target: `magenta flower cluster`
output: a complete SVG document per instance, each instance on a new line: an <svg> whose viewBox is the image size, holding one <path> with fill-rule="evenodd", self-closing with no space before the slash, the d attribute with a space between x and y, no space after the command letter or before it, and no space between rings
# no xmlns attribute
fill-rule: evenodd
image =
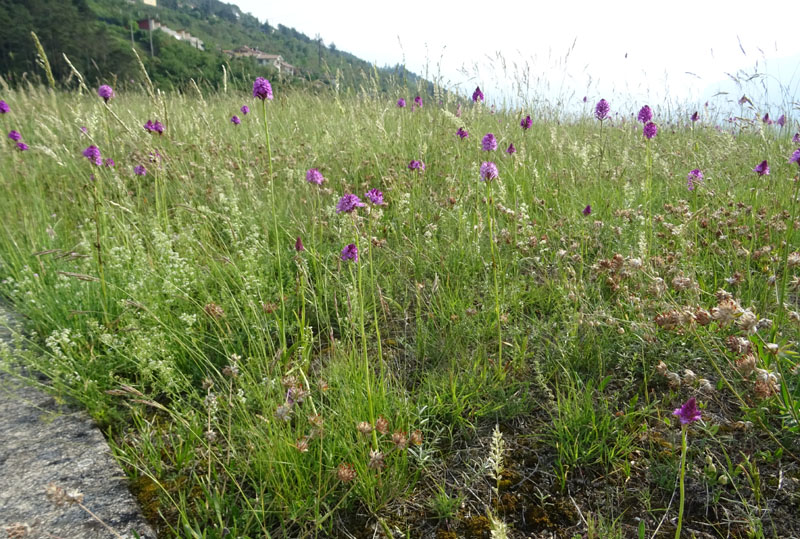
<svg viewBox="0 0 800 539"><path fill-rule="evenodd" d="M514 154L517 151L513 144L514 143L510 143L507 149L506 148L506 153L510 155Z"/></svg>
<svg viewBox="0 0 800 539"><path fill-rule="evenodd" d="M312 168L306 171L306 181L313 184L318 185L322 185L325 180L322 174L317 168Z"/></svg>
<svg viewBox="0 0 800 539"><path fill-rule="evenodd" d="M650 121L648 121L643 128L643 134L645 138L649 140L653 138L657 135L658 129L656 124Z"/></svg>
<svg viewBox="0 0 800 539"><path fill-rule="evenodd" d="M4 100L0 100L0 114L5 114L9 112L10 111L10 107L9 106Z"/></svg>
<svg viewBox="0 0 800 539"><path fill-rule="evenodd" d="M421 97L422 96L417 95L414 100L414 104L419 108L422 108L423 106L423 101Z"/></svg>
<svg viewBox="0 0 800 539"><path fill-rule="evenodd" d="M240 109L240 110L243 115L247 115L250 111L250 109L248 105L243 105Z"/></svg>
<svg viewBox="0 0 800 539"><path fill-rule="evenodd" d="M426 167L425 166L424 162L417 160L411 160L408 166L409 170L416 170L420 172L424 171Z"/></svg>
<svg viewBox="0 0 800 539"><path fill-rule="evenodd" d="M793 152L793 153L789 160L789 163L795 163L799 165L800 167L800 147Z"/></svg>
<svg viewBox="0 0 800 539"><path fill-rule="evenodd" d="M377 189L378 188L373 188L366 193L365 196L372 204L380 206L384 204L383 192Z"/></svg>
<svg viewBox="0 0 800 539"><path fill-rule="evenodd" d="M144 129L152 133L157 133L160 135L162 135L164 131L164 125L159 121L154 121L148 120L144 126Z"/></svg>
<svg viewBox="0 0 800 539"><path fill-rule="evenodd" d="M755 172L760 176L769 175L770 173L770 168L767 161L765 160L764 160L756 166L753 170Z"/></svg>
<svg viewBox="0 0 800 539"><path fill-rule="evenodd" d="M353 260L354 262L358 262L358 250L355 244L351 243L344 247L341 253L341 261Z"/></svg>
<svg viewBox="0 0 800 539"><path fill-rule="evenodd" d="M336 211L338 213L350 213L359 207L364 207L365 205L359 198L356 194L346 194L342 196L337 204Z"/></svg>
<svg viewBox="0 0 800 539"><path fill-rule="evenodd" d="M688 173L687 180L687 188L689 191L693 191L698 183L701 183L704 178L703 172L698 169L693 169Z"/></svg>
<svg viewBox="0 0 800 539"><path fill-rule="evenodd" d="M652 110L648 105L644 105L640 110L637 118L640 123L646 124L652 120L653 116Z"/></svg>
<svg viewBox="0 0 800 539"><path fill-rule="evenodd" d="M498 169L495 163L491 162L483 162L480 166L480 176L482 181L489 181L498 178L499 174Z"/></svg>
<svg viewBox="0 0 800 539"><path fill-rule="evenodd" d="M679 418L682 425L687 425L693 422L701 420L701 411L697 407L695 397L692 397L685 403L681 407L677 408L673 411L673 415Z"/></svg>
<svg viewBox="0 0 800 539"><path fill-rule="evenodd" d="M473 91L472 98L473 102L485 101L484 100L484 95L479 86Z"/></svg>
<svg viewBox="0 0 800 539"><path fill-rule="evenodd" d="M406 106L406 100L403 98L399 98L397 102L397 107L400 108L405 108Z"/></svg>
<svg viewBox="0 0 800 539"><path fill-rule="evenodd" d="M527 130L531 128L532 126L532 120L530 115L527 115L525 118L520 121L520 124L523 129L523 130Z"/></svg>
<svg viewBox="0 0 800 539"><path fill-rule="evenodd" d="M456 133L458 137L463 140L469 136L469 133L462 127L460 127L457 131Z"/></svg>
<svg viewBox="0 0 800 539"><path fill-rule="evenodd" d="M495 135L492 133L487 133L482 140L482 149L485 151L492 151L496 149L498 144Z"/></svg>
<svg viewBox="0 0 800 539"><path fill-rule="evenodd" d="M15 130L11 130L8 134L8 138L16 143L16 148L20 151L25 151L29 149L29 147L26 143L22 142L22 136L19 132Z"/></svg>
<svg viewBox="0 0 800 539"><path fill-rule="evenodd" d="M88 159L91 162L97 166L101 166L103 163L100 150L96 145L91 145L82 151L82 155Z"/></svg>
<svg viewBox="0 0 800 539"><path fill-rule="evenodd" d="M101 85L97 91L99 97L103 98L106 103L114 96L114 92L112 88L108 85Z"/></svg>
<svg viewBox="0 0 800 539"><path fill-rule="evenodd" d="M241 122L241 120L237 115L233 115L230 120L234 125L239 125Z"/></svg>
<svg viewBox="0 0 800 539"><path fill-rule="evenodd" d="M262 77L257 77L254 82L253 87L253 96L262 100L273 100L273 93L272 88L270 82L266 79Z"/></svg>
<svg viewBox="0 0 800 539"><path fill-rule="evenodd" d="M602 122L609 117L610 107L609 103L604 99L600 99L595 107L595 117Z"/></svg>

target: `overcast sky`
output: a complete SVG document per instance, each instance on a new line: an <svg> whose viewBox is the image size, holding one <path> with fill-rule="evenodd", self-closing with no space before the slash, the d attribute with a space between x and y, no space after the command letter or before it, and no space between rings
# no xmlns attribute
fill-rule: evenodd
<svg viewBox="0 0 800 539"><path fill-rule="evenodd" d="M411 71L424 75L427 66L430 79L440 72L443 80L469 94L477 83L487 91L487 102L505 92L513 93L512 82L529 68L531 85L549 83L551 92L596 98L602 95L630 95L659 102L667 92L672 100L698 101L707 97L712 87L739 69L770 68L795 93L800 85L800 42L796 30L800 3L784 0L738 1L679 0L654 2L630 0L599 2L559 0L500 1L442 0L387 2L383 0L293 0L289 1L233 0L243 10L272 25L290 26L312 38L319 34L327 45L333 42L338 48L381 66L405 62ZM497 55L498 51L505 60L505 70Z"/></svg>

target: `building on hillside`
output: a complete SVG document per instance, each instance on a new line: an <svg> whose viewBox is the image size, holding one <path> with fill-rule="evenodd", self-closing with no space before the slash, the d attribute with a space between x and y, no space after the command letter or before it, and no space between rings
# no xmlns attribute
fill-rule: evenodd
<svg viewBox="0 0 800 539"><path fill-rule="evenodd" d="M146 5L157 7L157 0L142 0L142 2Z"/></svg>
<svg viewBox="0 0 800 539"><path fill-rule="evenodd" d="M138 21L138 27L142 30L159 30L166 33L174 38L188 43L200 50L204 50L204 42L198 38L194 37L187 30L174 30L162 24L158 21L149 17L148 19L143 19Z"/></svg>
<svg viewBox="0 0 800 539"><path fill-rule="evenodd" d="M245 45L234 50L230 50L222 51L232 57L246 57L253 58L259 66L265 66L271 65L281 74L296 76L299 71L296 67L284 61L281 55L271 54L265 53Z"/></svg>

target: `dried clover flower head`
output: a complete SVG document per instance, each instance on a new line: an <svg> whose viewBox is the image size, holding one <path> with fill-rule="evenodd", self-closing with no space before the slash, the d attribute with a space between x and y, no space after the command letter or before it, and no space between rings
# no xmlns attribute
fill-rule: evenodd
<svg viewBox="0 0 800 539"><path fill-rule="evenodd" d="M672 286L675 290L680 291L688 290L694 287L694 283L690 278L679 276L675 276L672 281Z"/></svg>
<svg viewBox="0 0 800 539"><path fill-rule="evenodd" d="M302 453L308 452L309 448L309 440L310 440L309 436L304 436L299 438L294 445L297 450Z"/></svg>
<svg viewBox="0 0 800 539"><path fill-rule="evenodd" d="M742 330L745 334L752 335L756 333L757 328L758 320L754 313L748 309L742 312L738 319L736 323L740 330Z"/></svg>
<svg viewBox="0 0 800 539"><path fill-rule="evenodd" d="M291 406L285 404L277 407L275 414L276 418L283 421L287 422L290 420L291 410Z"/></svg>
<svg viewBox="0 0 800 539"><path fill-rule="evenodd" d="M345 483L353 481L357 475L355 468L351 465L346 463L341 463L337 469L337 476L339 480Z"/></svg>
<svg viewBox="0 0 800 539"><path fill-rule="evenodd" d="M376 420L375 429L379 433L383 435L387 434L389 430L389 421L382 416L378 416L380 417Z"/></svg>
<svg viewBox="0 0 800 539"><path fill-rule="evenodd" d="M361 433L365 435L371 434L372 430L372 426L369 422L363 421L357 425L357 430Z"/></svg>
<svg viewBox="0 0 800 539"><path fill-rule="evenodd" d="M406 448L408 444L408 440L405 432L397 431L392 434L392 442L398 450L402 450Z"/></svg>
<svg viewBox="0 0 800 539"><path fill-rule="evenodd" d="M240 372L238 365L235 362L223 368L222 373L225 376L231 378L235 378L239 376Z"/></svg>
<svg viewBox="0 0 800 539"><path fill-rule="evenodd" d="M410 441L413 445L417 445L418 446L422 444L423 438L422 434L420 430L416 430L411 433L410 437Z"/></svg>
<svg viewBox="0 0 800 539"><path fill-rule="evenodd" d="M748 352L748 353L740 357L736 362L736 369L743 377L747 377L754 372L756 364L756 357L752 352Z"/></svg>
<svg viewBox="0 0 800 539"><path fill-rule="evenodd" d="M708 393L713 392L713 387L711 383L708 379L704 378L700 378L698 381L698 390L703 393Z"/></svg>
<svg viewBox="0 0 800 539"><path fill-rule="evenodd" d="M218 305L214 303L209 303L204 306L204 310L207 315L211 318L218 319L224 316L224 310Z"/></svg>
<svg viewBox="0 0 800 539"><path fill-rule="evenodd" d="M738 337L731 335L726 340L726 346L732 353L737 354L741 354L749 352L752 346L751 340L743 337Z"/></svg>
<svg viewBox="0 0 800 539"><path fill-rule="evenodd" d="M65 489L53 483L47 485L45 493L48 499L57 505L68 504L66 505L75 504L81 504L83 501L84 495L76 489Z"/></svg>
<svg viewBox="0 0 800 539"><path fill-rule="evenodd" d="M370 453L370 459L368 465L370 469L380 470L385 467L384 454L379 451L371 450Z"/></svg>
<svg viewBox="0 0 800 539"><path fill-rule="evenodd" d="M741 307L736 301L731 298L725 298L719 302L718 306L713 308L711 312L712 319L716 321L720 326L724 327L733 322L736 317L741 311Z"/></svg>
<svg viewBox="0 0 800 539"><path fill-rule="evenodd" d="M701 326L707 326L711 321L711 314L706 310L698 307L694 314L694 318L697 324Z"/></svg>
<svg viewBox="0 0 800 539"><path fill-rule="evenodd" d="M778 378L775 374L763 369L756 369L756 381L754 389L755 394L761 399L765 399L778 393L780 388Z"/></svg>
<svg viewBox="0 0 800 539"><path fill-rule="evenodd" d="M680 377L678 373L672 372L667 372L666 376L668 383L671 388L676 389L680 387L681 381Z"/></svg>

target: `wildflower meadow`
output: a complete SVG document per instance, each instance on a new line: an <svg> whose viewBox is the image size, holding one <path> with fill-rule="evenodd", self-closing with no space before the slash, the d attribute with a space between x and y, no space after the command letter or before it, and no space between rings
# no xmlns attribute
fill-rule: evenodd
<svg viewBox="0 0 800 539"><path fill-rule="evenodd" d="M165 94L148 84L53 91L41 86L0 87L0 125L6 135L0 155L0 295L26 319L23 365L5 349L1 364L87 409L103 430L145 514L163 537L800 537L800 374L797 351L800 320L800 126L778 110L774 123L751 101L729 116L711 105L683 110L588 96L570 115L551 105L492 108L490 92L379 91L377 86L338 92L287 88L258 77L249 92L221 86Z"/></svg>

